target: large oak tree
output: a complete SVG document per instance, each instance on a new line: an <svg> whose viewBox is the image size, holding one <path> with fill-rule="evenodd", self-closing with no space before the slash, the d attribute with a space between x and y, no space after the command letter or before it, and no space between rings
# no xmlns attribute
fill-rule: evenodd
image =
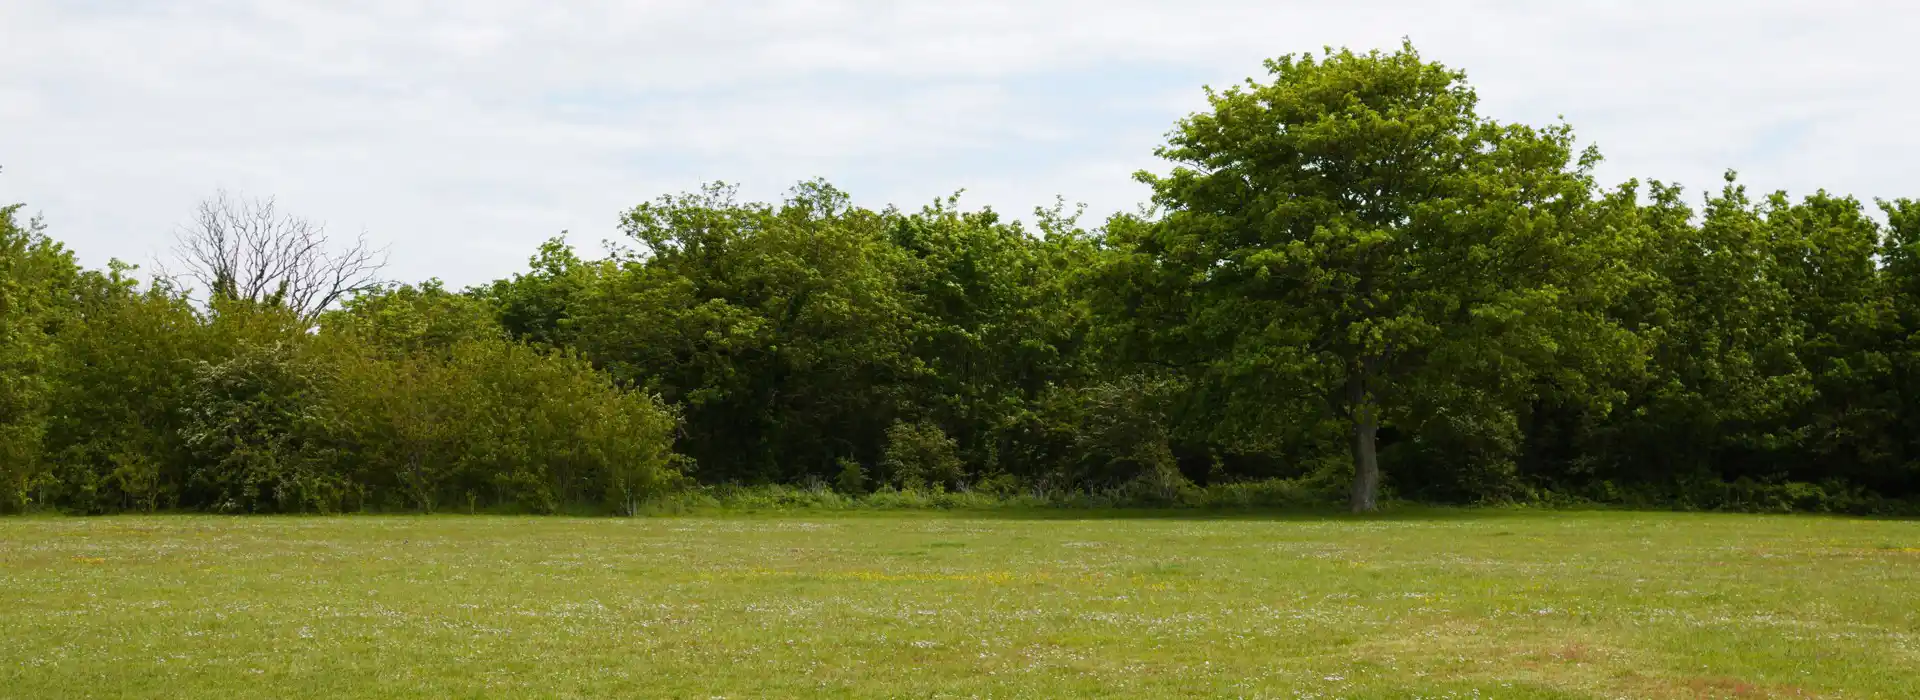
<svg viewBox="0 0 1920 700"><path fill-rule="evenodd" d="M1588 225L1595 153L1576 153L1570 128L1505 125L1476 114L1477 97L1461 73L1422 59L1410 45L1396 51L1289 56L1267 62L1271 80L1208 93L1212 109L1182 120L1158 154L1177 164L1169 175L1140 174L1163 214L1153 222L1119 220L1109 229L1113 271L1130 291L1112 294L1119 314L1152 326L1136 336L1150 359L1230 380L1237 412L1270 415L1270 421L1340 421L1351 439L1354 511L1375 510L1381 481L1376 441L1383 424L1417 434L1421 426L1470 414L1475 422L1512 423L1511 407L1564 363L1563 339L1627 349L1631 340L1609 328L1601 312L1612 242Z"/></svg>

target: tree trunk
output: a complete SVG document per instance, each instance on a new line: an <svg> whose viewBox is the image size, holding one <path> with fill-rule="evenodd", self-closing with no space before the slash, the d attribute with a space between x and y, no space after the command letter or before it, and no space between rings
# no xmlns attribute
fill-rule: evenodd
<svg viewBox="0 0 1920 700"><path fill-rule="evenodd" d="M1351 499L1351 508L1356 514L1377 511L1377 495L1381 478L1376 449L1377 418L1371 410L1355 413L1353 432L1353 451L1355 474Z"/></svg>
<svg viewBox="0 0 1920 700"><path fill-rule="evenodd" d="M1376 448L1376 437L1378 429L1378 414L1363 375L1356 374L1349 382L1348 406L1353 424L1352 446L1355 472L1350 504L1354 513L1374 512L1378 509L1377 496L1381 479Z"/></svg>

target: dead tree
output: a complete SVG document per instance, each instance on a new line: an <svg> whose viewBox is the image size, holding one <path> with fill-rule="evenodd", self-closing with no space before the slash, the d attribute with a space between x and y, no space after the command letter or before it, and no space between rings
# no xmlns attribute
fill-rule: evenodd
<svg viewBox="0 0 1920 700"><path fill-rule="evenodd" d="M274 199L238 199L223 191L200 203L193 222L178 229L175 252L186 278L198 283L210 302L216 299L238 300L284 307L311 324L325 310L351 294L380 285L379 273L386 261L385 251L370 248L363 234L349 245L335 246L322 225L277 210Z"/></svg>

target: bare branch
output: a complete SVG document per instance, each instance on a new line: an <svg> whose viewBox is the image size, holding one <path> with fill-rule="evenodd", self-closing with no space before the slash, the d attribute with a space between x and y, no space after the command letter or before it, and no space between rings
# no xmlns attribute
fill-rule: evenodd
<svg viewBox="0 0 1920 700"><path fill-rule="evenodd" d="M386 252L370 247L364 233L337 252L323 226L294 215L280 213L273 198L243 200L222 191L199 204L193 222L178 229L174 251L187 279L204 291L207 303L217 299L241 300L287 308L311 324L320 313L354 293L380 285L379 271L386 265Z"/></svg>

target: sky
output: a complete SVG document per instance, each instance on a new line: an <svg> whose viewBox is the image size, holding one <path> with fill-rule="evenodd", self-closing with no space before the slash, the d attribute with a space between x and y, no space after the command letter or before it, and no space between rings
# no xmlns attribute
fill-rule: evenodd
<svg viewBox="0 0 1920 700"><path fill-rule="evenodd" d="M1392 49L1409 38L1425 57L1466 71L1490 118L1541 125L1563 120L1606 155L1601 180L1657 179L1684 184L1695 199L1733 168L1752 189L1920 198L1920 4L1896 0L1218 1L1066 0L868 1L306 0L5 0L0 3L0 202L23 202L91 266L115 257L149 267L166 257L176 229L215 191L276 198L282 208L390 249L389 278L475 284L522 270L540 242L561 233L590 252L615 237L623 210L718 179L737 184L747 199L774 200L799 180L826 178L865 205L916 207L963 189L962 203L1025 218L1057 196L1088 206L1088 223L1135 208L1148 194L1130 173L1168 168L1152 154L1179 118L1206 107L1202 85L1223 87L1263 75L1263 59L1331 47Z"/></svg>

